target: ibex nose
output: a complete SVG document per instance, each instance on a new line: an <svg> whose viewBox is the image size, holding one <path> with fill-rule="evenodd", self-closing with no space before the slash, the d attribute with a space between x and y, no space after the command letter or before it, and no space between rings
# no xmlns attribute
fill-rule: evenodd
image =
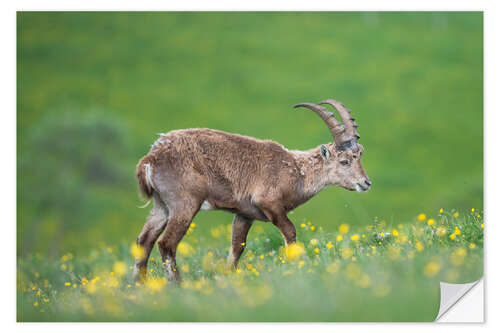
<svg viewBox="0 0 500 333"><path fill-rule="evenodd" d="M372 183L371 180L367 179L366 178L365 183L367 186L371 186Z"/></svg>

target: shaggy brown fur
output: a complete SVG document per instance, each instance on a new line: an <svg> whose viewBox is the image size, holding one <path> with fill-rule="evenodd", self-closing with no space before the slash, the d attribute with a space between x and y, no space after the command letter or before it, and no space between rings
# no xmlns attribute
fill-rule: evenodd
<svg viewBox="0 0 500 333"><path fill-rule="evenodd" d="M210 129L186 129L173 131L162 135L153 145L149 153L141 159L137 166L137 176L141 192L147 198L155 200L153 209L137 241L146 250L146 257L136 261L135 277L142 280L145 276L148 257L156 239L165 231L158 244L170 280L180 281L175 256L177 246L187 230L193 218L200 209L211 210L223 210L236 214L233 223L232 246L228 260L228 266L236 267L244 247L247 234L254 220L270 221L280 229L287 245L295 241L295 228L287 216L288 212L308 200L326 186L335 185L362 192L368 190L371 184L360 163L363 147L355 142L353 149L341 150L331 143L306 151L291 151L276 142L259 140L254 138Z"/></svg>

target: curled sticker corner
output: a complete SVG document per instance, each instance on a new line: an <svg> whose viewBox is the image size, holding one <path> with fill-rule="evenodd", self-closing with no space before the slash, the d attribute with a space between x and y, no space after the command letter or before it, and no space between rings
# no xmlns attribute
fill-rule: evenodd
<svg viewBox="0 0 500 333"><path fill-rule="evenodd" d="M482 280L482 278L478 280L470 283L458 284L448 283L444 282L440 282L440 305L439 312L435 320L437 322L446 313L463 297L476 285Z"/></svg>

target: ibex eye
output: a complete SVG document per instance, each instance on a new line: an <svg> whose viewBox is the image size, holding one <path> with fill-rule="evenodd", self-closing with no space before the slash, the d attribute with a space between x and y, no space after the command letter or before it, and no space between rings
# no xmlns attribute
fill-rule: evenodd
<svg viewBox="0 0 500 333"><path fill-rule="evenodd" d="M339 162L341 163L339 164L344 165L346 165L350 162L347 160L343 160Z"/></svg>

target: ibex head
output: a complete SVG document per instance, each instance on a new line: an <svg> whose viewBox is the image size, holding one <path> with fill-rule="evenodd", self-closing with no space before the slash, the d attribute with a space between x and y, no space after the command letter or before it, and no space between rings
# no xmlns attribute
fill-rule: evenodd
<svg viewBox="0 0 500 333"><path fill-rule="evenodd" d="M371 185L371 181L364 171L361 163L361 159L364 149L357 141L360 137L356 130L357 126L350 114L350 110L345 107L342 103L332 99L328 99L317 104L311 103L301 103L294 106L294 108L301 107L309 108L321 117L328 127L334 139L334 144L321 145L320 149L320 153L325 163L324 168L330 184L337 185L349 190L355 190L359 192L365 192L369 190ZM332 112L330 112L321 104L328 104L334 107L338 111L342 124L337 120Z"/></svg>

